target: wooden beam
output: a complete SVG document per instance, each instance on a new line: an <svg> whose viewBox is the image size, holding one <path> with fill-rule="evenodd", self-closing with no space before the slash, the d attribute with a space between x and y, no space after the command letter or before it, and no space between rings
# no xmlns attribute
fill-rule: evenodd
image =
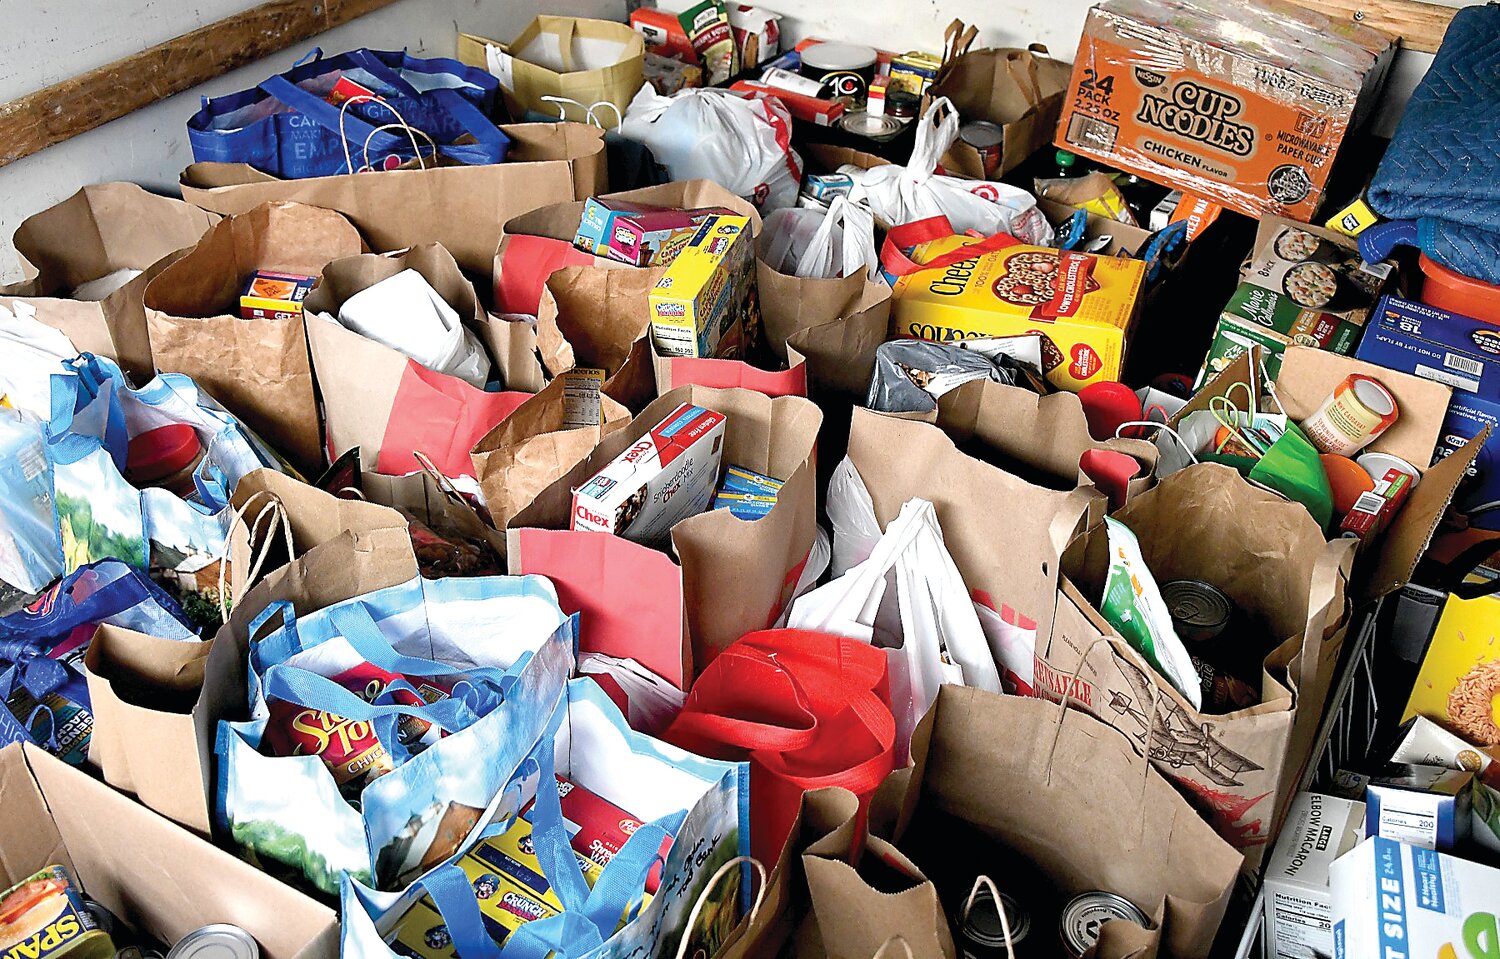
<svg viewBox="0 0 1500 959"><path fill-rule="evenodd" d="M1375 29L1395 39L1400 39L1403 48L1430 53L1436 52L1451 20L1459 8L1414 0L1291 0L1296 4L1338 20L1356 22Z"/></svg>
<svg viewBox="0 0 1500 959"><path fill-rule="evenodd" d="M0 105L0 167L10 163L281 50L392 3L397 0L271 0L241 13L230 16L135 54Z"/></svg>

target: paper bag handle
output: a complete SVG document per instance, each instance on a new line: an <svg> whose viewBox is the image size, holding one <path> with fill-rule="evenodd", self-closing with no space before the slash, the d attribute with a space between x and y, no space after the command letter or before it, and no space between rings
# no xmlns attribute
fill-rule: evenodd
<svg viewBox="0 0 1500 959"><path fill-rule="evenodd" d="M1039 82L1039 68L1034 55L1029 48L1006 57L1007 69L1032 108L1038 107L1043 100ZM1024 66L1024 72L1017 72L1018 62Z"/></svg>
<svg viewBox="0 0 1500 959"><path fill-rule="evenodd" d="M871 959L883 959L888 949L894 944L899 944L905 952L906 959L916 959L910 945L903 936L897 935L885 941L873 955Z"/></svg>
<svg viewBox="0 0 1500 959"><path fill-rule="evenodd" d="M990 894L1000 920L1004 944L1009 959L1015 959L1015 954L1009 920L996 884L988 875L979 875L976 879L961 914L960 923L966 922L980 890L985 887Z"/></svg>
<svg viewBox="0 0 1500 959"><path fill-rule="evenodd" d="M743 921L747 925L754 922L763 903L768 881L765 867L757 860L749 856L737 856L722 864L709 879L695 901L683 926L675 959L685 959L695 926L703 908L711 895L725 876L729 875L732 869L747 862L754 870L759 881L755 898L749 913Z"/></svg>

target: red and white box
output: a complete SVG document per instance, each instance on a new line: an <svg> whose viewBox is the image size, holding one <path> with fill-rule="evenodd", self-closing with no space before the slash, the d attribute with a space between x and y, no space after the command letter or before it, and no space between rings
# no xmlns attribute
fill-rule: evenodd
<svg viewBox="0 0 1500 959"><path fill-rule="evenodd" d="M724 439L725 417L717 412L689 404L682 404L573 493L571 528L577 530L609 532L635 542L655 546L664 544L672 527L679 521L707 510L716 487Z"/></svg>

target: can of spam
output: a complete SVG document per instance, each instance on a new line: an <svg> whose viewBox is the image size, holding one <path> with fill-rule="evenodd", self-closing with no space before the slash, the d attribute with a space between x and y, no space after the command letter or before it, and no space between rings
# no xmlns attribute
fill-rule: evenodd
<svg viewBox="0 0 1500 959"><path fill-rule="evenodd" d="M110 936L100 928L93 915L87 910L82 896L65 867L58 865L50 865L0 894L0 959L112 959L116 951Z"/></svg>

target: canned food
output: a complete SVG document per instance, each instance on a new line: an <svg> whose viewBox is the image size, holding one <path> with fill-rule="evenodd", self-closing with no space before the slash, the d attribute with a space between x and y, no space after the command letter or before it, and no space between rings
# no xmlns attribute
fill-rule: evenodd
<svg viewBox="0 0 1500 959"><path fill-rule="evenodd" d="M1004 130L996 124L985 121L971 121L960 127L959 136L962 141L975 149L980 154L986 178L992 178L999 174L1003 155Z"/></svg>
<svg viewBox="0 0 1500 959"><path fill-rule="evenodd" d="M1031 921L1029 916L1012 897L999 892L999 908L989 888L981 887L971 899L960 924L960 954L963 959L1008 959L1010 952L1007 948L1006 931L1008 927L1010 949L1017 949L1029 933ZM1004 909L1004 924L1001 918L1001 909Z"/></svg>
<svg viewBox="0 0 1500 959"><path fill-rule="evenodd" d="M254 938L245 930L235 925L224 923L207 925L189 933L176 943L167 955L167 959L260 959L260 949Z"/></svg>
<svg viewBox="0 0 1500 959"><path fill-rule="evenodd" d="M892 90L887 93L886 102L886 111L888 115L899 120L910 120L916 117L920 107L921 99L918 95L901 90Z"/></svg>
<svg viewBox="0 0 1500 959"><path fill-rule="evenodd" d="M1226 594L1211 584L1200 580L1183 579L1161 583L1161 595L1168 608L1169 614L1180 638L1187 642L1200 642L1210 640L1219 635L1227 625L1234 611L1234 605Z"/></svg>
<svg viewBox="0 0 1500 959"><path fill-rule="evenodd" d="M37 959L111 959L116 951L114 943L89 911L82 896L65 867L54 863L0 894L0 949L5 955Z"/></svg>
<svg viewBox="0 0 1500 959"><path fill-rule="evenodd" d="M1385 386L1374 378L1355 373L1345 377L1315 412L1301 423L1301 427L1313 446L1320 452L1351 457L1377 438L1397 420L1399 411L1395 398Z"/></svg>
<svg viewBox="0 0 1500 959"><path fill-rule="evenodd" d="M847 132L877 140L889 139L901 131L903 123L889 116L875 116L863 111L853 111L845 114L839 121L840 127Z"/></svg>
<svg viewBox="0 0 1500 959"><path fill-rule="evenodd" d="M1074 959L1079 959L1097 942L1102 925L1107 921L1120 919L1149 929L1150 924L1145 914L1130 901L1118 895L1102 891L1081 893L1065 906L1060 917L1060 937L1066 955Z"/></svg>

